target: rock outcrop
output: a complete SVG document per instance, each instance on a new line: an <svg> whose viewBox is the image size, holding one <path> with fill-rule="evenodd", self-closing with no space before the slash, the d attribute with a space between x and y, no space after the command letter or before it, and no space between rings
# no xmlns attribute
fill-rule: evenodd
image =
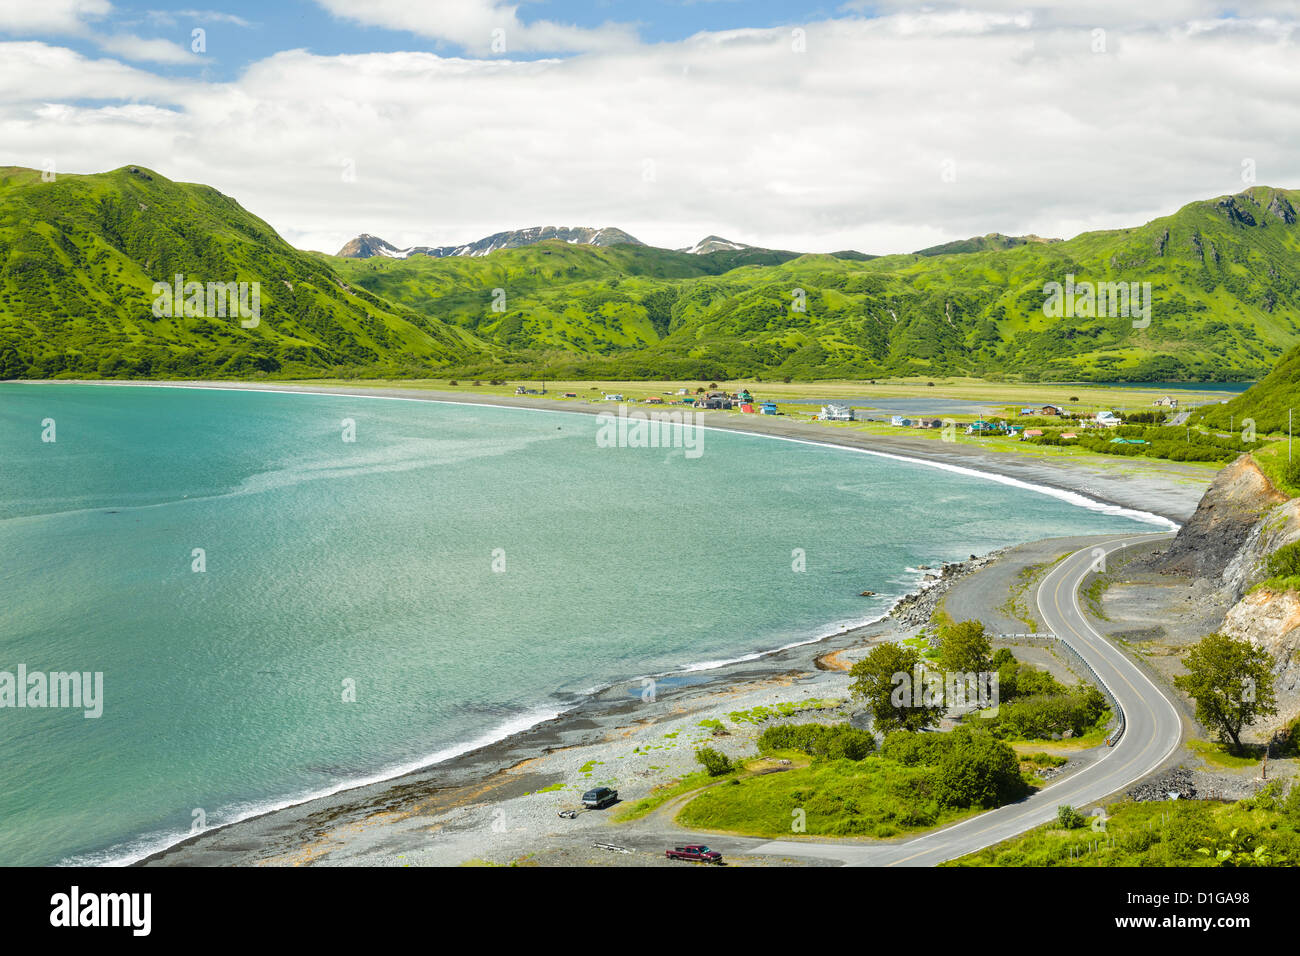
<svg viewBox="0 0 1300 956"><path fill-rule="evenodd" d="M1287 496L1276 489L1249 455L1243 455L1220 472L1204 495L1191 519L1184 525L1158 565L1159 570L1202 578L1218 578L1238 555L1267 512L1287 500Z"/></svg>
<svg viewBox="0 0 1300 956"><path fill-rule="evenodd" d="M1218 589L1232 604L1218 629L1236 639L1246 639L1265 650L1274 660L1275 689L1278 700L1278 717L1254 729L1268 731L1287 724L1300 713L1300 591L1278 591L1259 585L1269 577L1267 557L1281 547L1300 540L1300 498L1289 498L1277 489L1247 454L1222 470L1205 494L1197 510L1156 565L1159 570L1195 577Z"/></svg>
<svg viewBox="0 0 1300 956"><path fill-rule="evenodd" d="M1280 592L1262 587L1253 591L1232 607L1226 616L1222 628L1223 633L1239 639L1248 639L1268 652L1275 662L1275 690L1279 699L1279 710L1285 712L1300 701L1300 593L1293 590Z"/></svg>

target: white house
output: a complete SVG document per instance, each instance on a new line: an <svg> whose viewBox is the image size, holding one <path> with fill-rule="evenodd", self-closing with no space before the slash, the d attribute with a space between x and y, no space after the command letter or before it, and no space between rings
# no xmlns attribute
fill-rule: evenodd
<svg viewBox="0 0 1300 956"><path fill-rule="evenodd" d="M1107 410L1105 411L1100 411L1096 414L1095 419L1096 423L1103 427L1112 427L1122 425L1122 420L1112 411Z"/></svg>
<svg viewBox="0 0 1300 956"><path fill-rule="evenodd" d="M854 421L854 412L852 407L845 405L831 404L822 407L820 415L821 420L830 421Z"/></svg>

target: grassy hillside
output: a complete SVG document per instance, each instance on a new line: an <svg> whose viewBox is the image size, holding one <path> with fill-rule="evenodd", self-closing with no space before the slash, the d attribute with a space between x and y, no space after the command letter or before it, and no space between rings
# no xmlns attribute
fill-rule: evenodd
<svg viewBox="0 0 1300 956"><path fill-rule="evenodd" d="M931 256L1005 249L1012 248L1031 242L1050 243L1060 242L1060 239L1045 239L1035 236L1024 236L1020 237L1008 236L997 233L991 233L984 236L949 242L916 251L916 255Z"/></svg>
<svg viewBox="0 0 1300 956"><path fill-rule="evenodd" d="M1258 434L1285 433L1288 426L1288 412L1293 409L1300 414L1300 347L1289 351L1269 374L1237 397L1224 404L1217 404L1198 411L1194 418L1210 427L1225 429L1238 426L1247 419L1253 419ZM1296 415L1295 427L1300 428L1300 415Z"/></svg>
<svg viewBox="0 0 1300 956"><path fill-rule="evenodd" d="M889 375L967 374L996 379L1111 381L1249 379L1263 375L1300 336L1300 227L1295 223L1300 194L1260 187L1233 196L1195 203L1140 228L1083 234L1065 242L975 243L971 252L881 257L867 261L810 254L775 263L699 259L661 250L626 247L622 253L546 244L470 260L330 262L360 286L482 335L505 349L510 373L582 378L723 377L861 378ZM1050 318L1043 313L1045 282L1065 282L1068 274L1083 282L1151 283L1151 322L1135 329L1133 318ZM492 288L506 289L505 312L488 311Z"/></svg>
<svg viewBox="0 0 1300 956"><path fill-rule="evenodd" d="M1262 187L1198 203L1138 228L1085 234L1064 242L1035 242L996 236L950 244L954 252L864 259L857 254L802 255L754 248L697 255L634 245L595 247L550 241L473 258L344 259L296 250L233 200L208 187L174 183L143 168L42 182L38 171L0 168L0 377L108 376L203 377L430 376L596 379L841 379L962 375L994 380L1055 381L1230 380L1260 377L1300 338L1300 194ZM198 282L261 282L263 309L259 327L242 329L237 319L210 317L155 318L151 286L178 273ZM1150 325L1135 328L1133 318L1051 318L1043 313L1044 284L1078 280L1152 284Z"/></svg>
<svg viewBox="0 0 1300 956"><path fill-rule="evenodd" d="M309 374L371 365L409 373L483 354L486 347L464 331L449 327L427 314L383 302L363 290L353 290L315 256L295 250L262 221L213 188L172 182L140 166L103 174L59 177L46 183L35 170L0 168L0 377L73 375L240 376L261 372ZM261 316L256 328L242 328L238 317L154 317L154 282L171 282L178 272L189 282L260 282Z"/></svg>

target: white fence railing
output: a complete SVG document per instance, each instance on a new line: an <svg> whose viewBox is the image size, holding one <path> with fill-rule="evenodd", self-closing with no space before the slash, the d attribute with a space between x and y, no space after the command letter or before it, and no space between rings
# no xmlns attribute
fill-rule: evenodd
<svg viewBox="0 0 1300 956"><path fill-rule="evenodd" d="M1050 632L1045 633L1013 634L997 634L997 638L1002 640L1036 645L1063 651L1070 660L1078 665L1091 676L1096 685L1109 702L1115 721L1115 726L1105 738L1107 746L1114 746L1124 732L1126 721L1123 709L1106 683L1094 669L1065 638Z"/></svg>

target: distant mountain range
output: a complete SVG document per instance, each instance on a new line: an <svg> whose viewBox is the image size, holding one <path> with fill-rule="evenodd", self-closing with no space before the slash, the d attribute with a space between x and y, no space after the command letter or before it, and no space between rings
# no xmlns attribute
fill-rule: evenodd
<svg viewBox="0 0 1300 956"><path fill-rule="evenodd" d="M399 248L376 236L363 233L348 242L336 253L337 257L360 259L383 257L401 259L419 255L441 258L457 256L483 256L502 249L518 248L553 239L580 245L607 246L618 244L646 245L623 230L611 227L600 228L539 226L525 229L500 232L473 242L455 246L421 246ZM934 256L1013 248L1028 243L1058 243L1060 239L1045 239L1032 235L1018 237L992 233L985 236L953 241L919 250L915 255ZM675 251L696 255L722 251L734 252L745 250L776 251L711 235L690 246ZM832 254L837 257L862 261L879 257L850 250Z"/></svg>
<svg viewBox="0 0 1300 956"><path fill-rule="evenodd" d="M304 377L349 375L624 379L859 378L956 375L1054 381L1230 380L1260 377L1300 338L1300 193L1263 186L1198 202L1142 226L1088 233L1061 241L993 234L904 255L873 257L850 251L826 255L764 249L710 235L685 251L648 247L621 230L545 227L502 233L463 246L398 249L373 236L359 236L337 257L295 249L233 199L207 186L173 182L136 166L45 182L38 170L0 167L0 377ZM262 315L254 328L204 309L158 314L155 286L171 286L177 275L201 284L259 283ZM1063 312L1045 308L1052 284L1091 289L1094 282L1149 288L1150 319L1109 312L1104 297Z"/></svg>
<svg viewBox="0 0 1300 956"><path fill-rule="evenodd" d="M646 244L621 229L609 228L537 226L532 228L500 232L473 242L455 246L421 246L399 248L376 236L362 233L347 243L335 255L343 258L364 259L376 257L403 259L418 255L440 258L459 256L484 256L503 249L519 248L549 240L558 240L577 245L604 246L623 244L642 246ZM676 250L692 255L749 250L768 252L776 251L728 240L711 234L693 246Z"/></svg>
<svg viewBox="0 0 1300 956"><path fill-rule="evenodd" d="M711 235L699 241L693 246L677 250L691 254L701 254L719 251L736 251L757 248L750 245L734 242L715 235Z"/></svg>
<svg viewBox="0 0 1300 956"><path fill-rule="evenodd" d="M504 249L517 248L548 240L558 240L574 244L597 246L608 246L618 244L644 245L638 240L620 229L608 227L601 228L540 226L525 229L500 232L473 242L455 246L422 246L400 249L380 238L369 234L361 234L344 245L336 255L340 257L364 259L379 256L402 259L418 255L440 258L456 256L482 256Z"/></svg>

